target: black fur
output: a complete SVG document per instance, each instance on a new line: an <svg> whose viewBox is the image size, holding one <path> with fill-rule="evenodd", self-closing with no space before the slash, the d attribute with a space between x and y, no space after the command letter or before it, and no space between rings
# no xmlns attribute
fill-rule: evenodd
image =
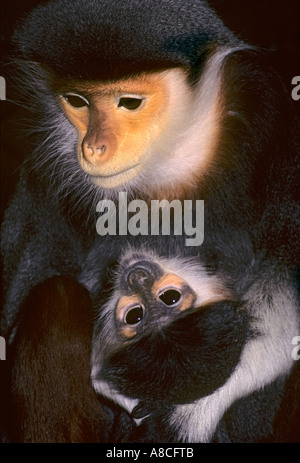
<svg viewBox="0 0 300 463"><path fill-rule="evenodd" d="M15 35L15 40L25 59L36 61L51 68L64 77L71 78L109 80L116 79L143 71L151 71L170 67L183 66L189 69L196 68L211 44L220 45L239 43L232 33L224 28L220 20L214 15L205 2L198 2L179 0L164 2L157 0L151 2L135 0L128 2L117 0L112 3L108 0L86 2L82 0L58 0L42 6L29 16L24 24ZM46 18L51 18L52 29L50 34ZM139 37L138 48L132 45ZM102 60L99 66L95 56ZM80 18L78 21L78 11L80 11ZM61 44L66 42L67 48Z"/></svg>
<svg viewBox="0 0 300 463"><path fill-rule="evenodd" d="M246 310L239 310L240 304L224 302L200 308L196 313L183 314L170 324L156 331L150 327L139 339L125 343L123 347L111 352L103 366L103 377L112 382L120 392L133 398L137 398L142 401L157 403L164 402L169 404L188 403L211 393L223 384L230 375L238 362L243 345L250 336L248 322L249 315ZM151 307L146 308L151 311Z"/></svg>

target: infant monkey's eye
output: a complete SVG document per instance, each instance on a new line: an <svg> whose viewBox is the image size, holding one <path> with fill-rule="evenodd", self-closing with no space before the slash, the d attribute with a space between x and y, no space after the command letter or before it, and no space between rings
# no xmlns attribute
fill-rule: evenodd
<svg viewBox="0 0 300 463"><path fill-rule="evenodd" d="M170 289L163 292L159 295L159 297L164 304L168 306L170 306L174 305L179 302L179 301L181 297L181 293L177 290L173 289Z"/></svg>
<svg viewBox="0 0 300 463"><path fill-rule="evenodd" d="M66 93L68 94L64 94L63 97L69 104L71 106L78 109L83 108L89 105L89 103L85 98L80 95L75 94L71 93Z"/></svg>
<svg viewBox="0 0 300 463"><path fill-rule="evenodd" d="M141 306L136 306L131 308L126 312L125 319L126 324L133 325L140 323L140 322L143 318L144 314L144 308Z"/></svg>
<svg viewBox="0 0 300 463"><path fill-rule="evenodd" d="M118 104L118 107L123 108L124 108L127 110L132 111L136 110L142 105L143 99L144 98L138 97L131 97L123 96L125 97L121 97Z"/></svg>

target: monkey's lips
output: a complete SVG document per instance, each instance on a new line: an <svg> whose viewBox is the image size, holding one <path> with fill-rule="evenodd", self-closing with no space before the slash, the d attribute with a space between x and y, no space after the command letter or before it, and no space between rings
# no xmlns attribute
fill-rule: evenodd
<svg viewBox="0 0 300 463"><path fill-rule="evenodd" d="M90 177L93 184L99 187L108 189L113 188L119 187L131 181L138 176L142 168L141 163L139 163L131 167L125 169L120 172L104 175L98 175L90 174Z"/></svg>

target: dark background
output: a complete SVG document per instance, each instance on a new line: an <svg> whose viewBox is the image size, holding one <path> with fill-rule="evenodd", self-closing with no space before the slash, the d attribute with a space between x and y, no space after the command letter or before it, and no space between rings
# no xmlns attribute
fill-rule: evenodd
<svg viewBox="0 0 300 463"><path fill-rule="evenodd" d="M250 43L267 50L273 65L281 75L290 93L292 89L291 81L294 76L300 75L300 0L210 0L209 2L221 16L227 26L236 32L241 38ZM9 82L7 78L7 101L0 101L1 119L1 197L0 218L15 187L15 183L18 177L19 166L26 152L26 143L16 137L16 122L18 110L9 100L10 94ZM30 9L42 2L35 0L5 0L5 6L1 6L1 75L5 77L5 68L2 64L10 50L10 38L17 21ZM300 100L292 102L300 116Z"/></svg>

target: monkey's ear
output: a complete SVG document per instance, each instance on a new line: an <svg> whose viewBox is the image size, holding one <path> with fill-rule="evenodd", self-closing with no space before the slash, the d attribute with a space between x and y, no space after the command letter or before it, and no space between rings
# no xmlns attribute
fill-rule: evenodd
<svg viewBox="0 0 300 463"><path fill-rule="evenodd" d="M10 391L6 405L9 434L9 442L106 442L111 426L111 419L107 416L92 387L90 377L90 352L92 337L93 319L92 304L88 293L77 281L64 277L52 277L34 288L29 295L21 310L16 336L8 355L12 369L9 380Z"/></svg>

